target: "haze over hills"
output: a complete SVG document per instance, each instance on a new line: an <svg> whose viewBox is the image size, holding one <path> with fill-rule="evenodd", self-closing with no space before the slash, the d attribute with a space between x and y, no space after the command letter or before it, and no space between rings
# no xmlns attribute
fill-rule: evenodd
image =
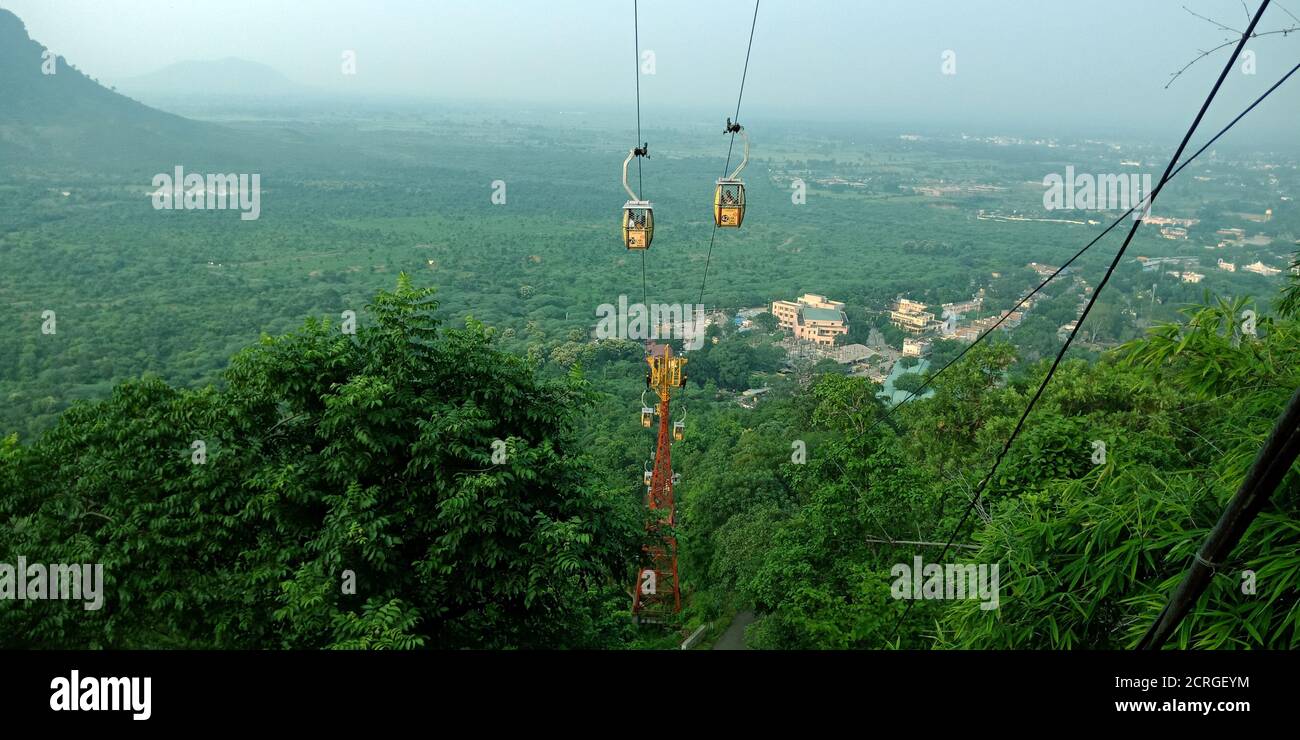
<svg viewBox="0 0 1300 740"><path fill-rule="evenodd" d="M0 152L13 161L47 161L72 159L117 160L162 158L175 160L175 147L215 134L216 128L152 108L109 89L71 65L62 57L46 57L46 47L29 37L24 23L14 14L0 8L0 100Z"/></svg>
<svg viewBox="0 0 1300 740"><path fill-rule="evenodd" d="M324 155L325 147L336 158L344 158L344 149L317 141L310 134L291 128L250 130L189 119L154 108L108 87L74 67L63 56L46 58L46 47L29 36L25 24L13 13L0 7L0 145L0 166L76 167L90 170L108 169L150 173L170 172L178 163L191 168L211 167L221 171L257 171L271 162ZM154 90L184 91L186 85L222 91L253 90L270 98L287 99L287 90L307 91L265 66L239 60L174 65L150 77ZM220 70L231 70L233 79L217 85Z"/></svg>
<svg viewBox="0 0 1300 740"><path fill-rule="evenodd" d="M256 62L232 57L218 60L193 60L174 63L152 73L122 80L118 86L123 92L143 101L162 103L170 100L200 98L248 99L267 101L309 97L318 94L313 89L294 82L272 67Z"/></svg>

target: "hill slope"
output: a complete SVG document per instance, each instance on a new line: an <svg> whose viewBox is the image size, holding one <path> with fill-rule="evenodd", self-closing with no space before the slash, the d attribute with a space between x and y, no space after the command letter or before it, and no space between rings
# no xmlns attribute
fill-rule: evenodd
<svg viewBox="0 0 1300 740"><path fill-rule="evenodd" d="M22 21L11 12L0 8L0 124L0 160L20 164L46 164L65 160L83 163L130 162L162 172L193 150L193 142L203 141L205 146L233 144L233 136L214 126L195 122L148 107L105 87L67 63L61 56L48 62L44 59L45 47L30 38ZM52 62L54 74L45 74Z"/></svg>

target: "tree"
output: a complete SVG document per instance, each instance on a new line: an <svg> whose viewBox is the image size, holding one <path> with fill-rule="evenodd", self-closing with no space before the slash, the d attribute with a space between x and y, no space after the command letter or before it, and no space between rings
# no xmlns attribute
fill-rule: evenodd
<svg viewBox="0 0 1300 740"><path fill-rule="evenodd" d="M934 396L909 402L888 419L867 382L828 375L788 400L781 427L755 430L766 437L807 440L807 464L793 464L774 445L767 457L744 456L726 489L709 479L704 501L718 491L730 510L715 502L696 537L712 537L707 586L731 589L760 615L746 637L751 647L807 649L940 646L961 649L1131 647L1158 613L1300 379L1300 323L1289 317L1260 317L1251 335L1239 319L1251 304L1242 298L1189 309L1180 324L1164 326L1095 362L1064 362L961 531L954 529L1047 369L1048 362L1018 363L1010 345L982 343L933 382ZM1178 634L1176 646L1294 649L1300 642L1294 616L1300 568L1300 476L1293 470ZM985 611L981 598L905 602L891 595L891 566L939 552L892 539L954 540L947 562L1000 566L999 608ZM752 492L788 490L787 497ZM773 399L765 413L781 414Z"/></svg>
<svg viewBox="0 0 1300 740"><path fill-rule="evenodd" d="M761 312L751 318L756 327L765 332L773 332L777 330L779 326L779 322L775 316L769 312Z"/></svg>
<svg viewBox="0 0 1300 740"><path fill-rule="evenodd" d="M754 364L754 353L752 348L740 340L733 339L720 342L709 354L709 358L716 368L717 380L720 387L732 390L743 390L749 388L751 371Z"/></svg>
<svg viewBox="0 0 1300 740"><path fill-rule="evenodd" d="M925 382L925 376L917 372L909 372L899 375L894 381L893 386L896 391L901 391L907 393L913 393L919 391L921 387Z"/></svg>
<svg viewBox="0 0 1300 740"><path fill-rule="evenodd" d="M0 637L8 647L219 648L601 647L623 643L624 580L641 532L635 510L614 494L591 488L588 460L573 448L571 427L592 396L579 374L543 381L523 359L494 349L491 331L471 320L464 330L443 329L433 317L432 289L415 289L403 274L394 293L380 292L368 309L374 320L349 337L324 321L310 321L297 333L263 340L234 357L222 388L182 391L151 377L119 385L103 403L74 405L50 432L28 449L9 444L0 449L0 517L14 525L0 530L0 563L39 553L48 562L104 564L106 607L96 612L49 600L0 612ZM206 450L200 463L194 443Z"/></svg>
<svg viewBox="0 0 1300 740"><path fill-rule="evenodd" d="M1004 582L1016 607L995 617L963 603L945 613L942 646L970 648L1130 648L1153 622L1271 427L1271 422L1300 380L1300 329L1295 322L1261 318L1254 337L1242 331L1238 318L1249 303L1241 299L1187 309L1184 322L1156 327L1148 338L1125 345L1115 361L1092 367L1054 393L1066 418L1089 415L1088 435L1109 438L1108 462L1072 479L1043 480L999 509L979 539L983 545L973 560L1008 563ZM1228 647L1294 649L1300 642L1293 612L1299 590L1293 576L1300 571L1300 538L1294 526L1300 515L1300 477L1293 470L1282 482L1269 507L1261 514L1177 633L1173 647L1208 649ZM1044 463L1032 459L1012 464L1022 480Z"/></svg>

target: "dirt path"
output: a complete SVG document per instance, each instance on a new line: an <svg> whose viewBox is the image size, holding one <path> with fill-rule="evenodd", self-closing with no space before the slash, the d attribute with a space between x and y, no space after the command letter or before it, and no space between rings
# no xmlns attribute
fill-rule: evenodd
<svg viewBox="0 0 1300 740"><path fill-rule="evenodd" d="M755 620L755 616L751 611L738 612L735 617L724 633L713 646L712 650L749 650L744 641L744 629Z"/></svg>

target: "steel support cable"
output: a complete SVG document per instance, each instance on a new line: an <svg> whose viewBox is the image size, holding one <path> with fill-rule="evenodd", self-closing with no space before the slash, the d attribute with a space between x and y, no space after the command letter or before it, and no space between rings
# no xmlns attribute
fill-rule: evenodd
<svg viewBox="0 0 1300 740"><path fill-rule="evenodd" d="M754 10L749 38L735 113L732 119L734 123L739 123L739 116L749 61L751 54L757 15L761 0L755 0ZM711 257L718 228L715 219L706 259L698 304L703 305ZM730 137L727 157L722 176L727 176L734 145L735 132L733 130Z"/></svg>
<svg viewBox="0 0 1300 740"><path fill-rule="evenodd" d="M1038 293L1136 210L1139 206L1133 206L1123 213L1096 237L1081 249L1029 293L1019 300L1016 304L955 357L934 373L928 375L926 380L916 389L888 410L885 414L858 436L863 437L895 413L897 409L922 393L939 376L959 361L978 344L993 333L1013 313ZM1182 163L1168 178L1173 179L1299 70L1300 64L1297 64Z"/></svg>
<svg viewBox="0 0 1300 740"><path fill-rule="evenodd" d="M638 1L634 0L634 36L636 83L637 136L635 146L640 147L642 143L641 118L641 106L639 84L641 73L640 69L641 63L641 53L639 45L639 16ZM641 157L637 157L638 171L638 195L641 200L647 200L643 189Z"/></svg>
<svg viewBox="0 0 1300 740"><path fill-rule="evenodd" d="M919 395L941 374L962 359L966 354L995 330L1016 310L1036 294L1137 209L1135 205L1122 214L1103 231L1022 299L970 345L936 372L928 376L924 383L891 408L852 440L839 446L842 453L852 441L860 441L877 426L890 420L897 409ZM1170 176L1170 181L1179 174L1300 69L1300 64L1297 64L1181 164ZM838 454L833 453L829 456L843 476L847 473L838 461ZM878 519L872 515L888 542L894 542Z"/></svg>
<svg viewBox="0 0 1300 740"><path fill-rule="evenodd" d="M641 53L639 45L639 13L638 0L634 0L634 40L637 134L634 149L642 146L640 83L641 69ZM646 250L642 249L641 253L643 286L643 305L648 309L648 293L646 277ZM646 200L643 182L641 157L637 156L638 200Z"/></svg>
<svg viewBox="0 0 1300 740"><path fill-rule="evenodd" d="M920 394L941 374L959 361L980 342L990 335L1014 312L1022 306L1136 210L1135 205L1123 213L1098 235L1018 302L989 328L938 371L928 376L921 386L911 392L901 401L893 406L852 441L860 441L880 424L889 421L897 409ZM1261 101L1300 67L1296 66L1284 77L1203 146L1174 172L1170 179L1188 165ZM889 543L895 542L874 512L871 516ZM830 457L842 476L846 475L845 468L838 462L839 455L833 453ZM841 452L847 449L847 443L840 446Z"/></svg>
<svg viewBox="0 0 1300 740"><path fill-rule="evenodd" d="M989 483L1024 426L1025 422L1045 390L1064 357L1142 223L1142 219L1137 219L1085 307L1072 331L1007 439L989 471L980 482L974 496L948 538L938 560L942 562L951 548L952 543L965 524ZM1263 0L1211 90L1184 136L1156 187L1145 201L1145 209L1149 210L1169 180L1180 158L1250 37L1271 0ZM914 600L909 600L896 620L889 639L892 640L902 622L910 612Z"/></svg>

